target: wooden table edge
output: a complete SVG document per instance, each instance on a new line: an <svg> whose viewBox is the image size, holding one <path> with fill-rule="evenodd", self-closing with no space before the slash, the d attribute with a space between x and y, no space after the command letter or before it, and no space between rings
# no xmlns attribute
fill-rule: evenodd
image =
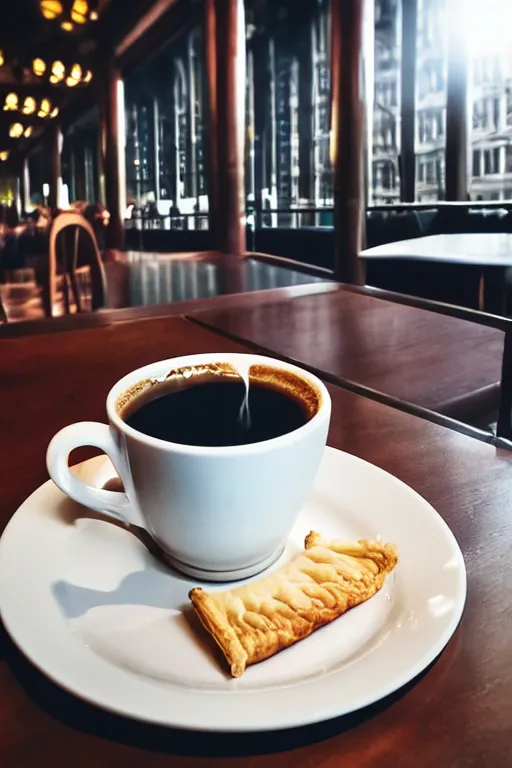
<svg viewBox="0 0 512 768"><path fill-rule="evenodd" d="M0 341L4 339L69 331L76 331L106 326L122 322L133 322L146 319L179 315L185 316L186 312L242 307L259 303L261 306L283 300L289 301L306 296L335 292L338 284L332 281L306 283L301 285L242 292L233 294L222 294L209 298L191 299L165 303L113 309L106 308L94 312L10 323L0 326Z"/></svg>
<svg viewBox="0 0 512 768"><path fill-rule="evenodd" d="M272 348L256 343L242 336L225 330L206 320L202 319L199 312L198 314L188 314L182 315L188 320L217 333L225 338L245 345L258 353L270 355L290 363L300 366L328 382L349 391L380 403L467 436L498 447L511 448L512 444L508 441L497 437L491 433L465 423L454 418L431 410L425 407L408 402L384 393L362 384L332 374L291 356L285 355Z"/></svg>

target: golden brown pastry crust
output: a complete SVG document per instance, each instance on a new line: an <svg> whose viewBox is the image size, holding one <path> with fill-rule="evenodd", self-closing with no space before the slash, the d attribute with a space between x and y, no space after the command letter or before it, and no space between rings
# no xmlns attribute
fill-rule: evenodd
<svg viewBox="0 0 512 768"><path fill-rule="evenodd" d="M362 539L354 543L323 539L319 534L312 532L305 539L305 551L280 569L265 578L226 592L207 593L200 588L192 589L189 596L202 623L223 651L234 677L242 676L246 666L263 660L309 635L320 627L334 620L351 608L371 598L382 586L386 577L397 563L397 551L395 545Z"/></svg>

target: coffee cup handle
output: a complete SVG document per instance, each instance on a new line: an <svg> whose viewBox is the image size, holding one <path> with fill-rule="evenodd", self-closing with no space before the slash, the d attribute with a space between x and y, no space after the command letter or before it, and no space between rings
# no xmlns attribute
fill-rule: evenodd
<svg viewBox="0 0 512 768"><path fill-rule="evenodd" d="M49 474L54 483L67 495L79 503L116 520L145 528L144 521L130 502L126 493L95 488L81 480L71 472L68 463L68 457L73 449L86 446L98 448L110 458L123 483L124 483L121 468L123 464L118 448L113 439L110 428L105 424L94 422L79 422L63 428L52 439L47 449L46 460Z"/></svg>

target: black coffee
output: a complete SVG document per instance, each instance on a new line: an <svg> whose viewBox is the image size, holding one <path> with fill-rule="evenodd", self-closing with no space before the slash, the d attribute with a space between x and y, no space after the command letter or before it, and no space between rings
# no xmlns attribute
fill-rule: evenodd
<svg viewBox="0 0 512 768"><path fill-rule="evenodd" d="M265 441L293 431L305 424L310 418L308 410L299 399L268 384L251 380L249 391L250 425L240 418L240 411L245 395L245 386L240 380L221 377L216 380L200 381L186 386L158 385L129 404L122 415L126 423L133 428L149 436L176 443L199 446L233 446Z"/></svg>

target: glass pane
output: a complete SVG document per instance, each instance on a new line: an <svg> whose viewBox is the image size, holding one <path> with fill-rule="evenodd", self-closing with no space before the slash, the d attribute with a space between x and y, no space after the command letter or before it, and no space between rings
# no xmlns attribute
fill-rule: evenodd
<svg viewBox="0 0 512 768"><path fill-rule="evenodd" d="M416 158L416 201L425 202L444 199L445 195L446 102L447 84L447 0L418 0L416 80L415 150Z"/></svg>
<svg viewBox="0 0 512 768"><path fill-rule="evenodd" d="M100 124L98 107L88 112L68 127L63 136L62 163L62 177L69 203L78 202L99 203L101 197L99 177L100 173Z"/></svg>
<svg viewBox="0 0 512 768"><path fill-rule="evenodd" d="M512 51L510 44L510 32L512 21L512 4L496 0L467 0L467 14L466 18L470 67L470 135L472 154L470 197L474 200L499 200L510 199L512 195Z"/></svg>
<svg viewBox="0 0 512 768"><path fill-rule="evenodd" d="M374 88L371 201L375 205L400 202L399 154L400 150L400 78L401 56L400 0L375 0L374 17L375 31L374 54Z"/></svg>
<svg viewBox="0 0 512 768"><path fill-rule="evenodd" d="M246 187L249 224L253 219L251 210L255 207L258 212L257 227L295 227L310 224L329 223L322 212L313 209L333 206L333 179L329 153L330 121L329 12L327 0L309 0L299 3L294 0L246 0L247 44L247 126Z"/></svg>
<svg viewBox="0 0 512 768"><path fill-rule="evenodd" d="M207 104L204 71L204 51L202 27L198 26L184 32L144 67L129 74L125 79L127 215L132 218L137 226L168 229L208 229L208 211L204 143L204 129Z"/></svg>
<svg viewBox="0 0 512 768"><path fill-rule="evenodd" d="M44 196L43 191L44 184L48 184L50 179L49 153L44 151L43 147L40 145L36 149L29 153L28 158L30 181L30 197L32 205L46 205L47 201Z"/></svg>

